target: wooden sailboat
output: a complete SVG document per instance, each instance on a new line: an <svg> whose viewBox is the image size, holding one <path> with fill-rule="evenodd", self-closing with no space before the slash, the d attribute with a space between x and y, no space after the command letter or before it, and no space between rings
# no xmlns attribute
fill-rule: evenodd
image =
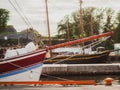
<svg viewBox="0 0 120 90"><path fill-rule="evenodd" d="M93 54L85 54L84 42L89 41L89 39L92 37L84 38L84 29L83 25L82 10L82 0L80 0L80 27L81 37L78 37L82 39L75 41L67 42L68 43L64 43L63 47L65 44L69 44L70 46L71 42L73 44L74 42L77 43L75 42L80 42L82 47L82 53L78 54L72 54L68 55L67 53L67 55L65 54L59 55L50 59L51 60L47 60L43 63L48 64L52 63L56 63L60 64L58 63L63 64L75 64L90 63L102 63L106 62L107 59L109 54L109 51L98 52ZM92 26L92 17L91 20L91 36L93 35ZM92 40L96 38L97 36L94 38L90 40ZM62 46L62 45L63 44L59 45ZM108 34L111 35L113 34ZM58 46L53 46L56 47Z"/></svg>
<svg viewBox="0 0 120 90"><path fill-rule="evenodd" d="M65 55L59 55L54 58L51 58L43 62L46 64L56 63L61 64L76 64L91 63L103 63L107 61L108 56L110 52L109 50L105 50L105 51L98 52L93 54L79 54ZM47 48L48 50L57 48L62 47L69 45L75 44L77 43L81 43L93 40L99 38L105 37L113 35L113 32L107 32L109 33L99 34L101 35L96 35L88 37L81 39L76 40L67 42L65 43L52 46L50 46Z"/></svg>
<svg viewBox="0 0 120 90"><path fill-rule="evenodd" d="M83 54L85 55L79 54L65 55L60 55L54 58L44 62L44 64L88 64L101 63L105 63L107 60L108 56L110 52L108 51L103 51L105 52L101 52L96 54Z"/></svg>
<svg viewBox="0 0 120 90"><path fill-rule="evenodd" d="M54 63L58 62L63 63L76 63L78 64L80 62L92 62L90 63L94 62L96 63L103 62L105 61L109 53L109 51L104 51L104 52L92 55L87 55L81 56L83 55L77 55L71 58L75 58L75 60L71 60L68 56L68 59L64 60L64 62L60 62L65 58L59 58L59 57L53 60L43 61L45 58L45 57L47 50L50 50L61 47L74 44L78 43L82 43L88 41L99 38L113 35L113 32L109 32L107 33L106 33L98 35L93 36L86 38L81 39L60 44L47 47L44 49L36 50L23 54L7 58L1 59L0 60L0 81L35 81L39 80L39 78L42 68L43 62L46 63Z"/></svg>

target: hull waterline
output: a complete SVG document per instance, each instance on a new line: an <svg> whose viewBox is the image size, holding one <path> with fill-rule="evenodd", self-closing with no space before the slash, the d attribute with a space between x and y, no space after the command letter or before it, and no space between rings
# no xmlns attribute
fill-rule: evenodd
<svg viewBox="0 0 120 90"><path fill-rule="evenodd" d="M9 58L5 59L0 62L0 81L38 81L40 77L43 63L44 58L45 60L46 51L44 50L38 50L40 51L35 51L31 53L23 55L16 57Z"/></svg>

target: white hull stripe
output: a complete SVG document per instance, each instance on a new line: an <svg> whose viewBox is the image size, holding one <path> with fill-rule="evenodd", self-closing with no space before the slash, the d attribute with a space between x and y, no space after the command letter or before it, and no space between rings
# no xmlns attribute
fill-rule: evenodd
<svg viewBox="0 0 120 90"><path fill-rule="evenodd" d="M43 68L41 66L44 64L42 63L29 67L19 70L18 70L4 74L0 75L0 78L4 78L9 76L21 73L34 69L39 67Z"/></svg>

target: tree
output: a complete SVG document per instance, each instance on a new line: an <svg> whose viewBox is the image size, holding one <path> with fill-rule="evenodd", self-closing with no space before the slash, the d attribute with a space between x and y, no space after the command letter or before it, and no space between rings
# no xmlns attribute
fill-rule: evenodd
<svg viewBox="0 0 120 90"><path fill-rule="evenodd" d="M102 11L101 9L96 9L98 8L89 7L91 8L84 8L83 11L83 18L84 24L83 22L84 26L85 36L88 37L94 34L94 35L99 34L99 33L100 26L99 28L100 24L101 21L103 16Z"/></svg>
<svg viewBox="0 0 120 90"><path fill-rule="evenodd" d="M84 30L83 35L84 37L88 37L94 35L100 34L102 32L107 32L112 30L114 21L113 18L114 11L112 9L108 8L98 8L90 7L88 8L83 8L83 10L81 11L83 11L82 15L83 19L82 22L83 20L83 26ZM81 29L80 26L80 15L79 11L76 11L74 12L70 15L68 15L60 21L59 25L58 26L58 33L61 33L60 36L63 36L61 37L67 39L67 35L68 37L69 35L70 39L78 39L80 38L82 33L80 29ZM106 49L109 49L113 47L111 45L113 44L109 44L112 42L109 42L113 40L110 39L106 41L101 44L101 45L106 47ZM69 29L66 28L70 27L69 28Z"/></svg>
<svg viewBox="0 0 120 90"><path fill-rule="evenodd" d="M103 16L103 10L90 7L91 8L84 8L83 11L83 17L82 15L83 19L84 35L82 36L86 37L91 36L91 33L95 34L99 34L100 24L102 20ZM73 12L70 16L66 16L68 17L62 19L59 24L58 27L58 33L59 33L63 34L64 39L65 38L64 36L68 36L68 30L69 30L69 35L71 39L76 39L80 38L81 34L80 21L80 15L79 11L77 11ZM66 26L70 27L69 28L70 29L67 29L67 27ZM92 24L92 28L91 26Z"/></svg>
<svg viewBox="0 0 120 90"><path fill-rule="evenodd" d="M0 8L0 27L6 27L7 25L7 23L9 19L9 11L5 9Z"/></svg>
<svg viewBox="0 0 120 90"><path fill-rule="evenodd" d="M30 29L26 29L20 32L22 33L19 34L23 35L21 34L26 34L26 38L25 36L24 38L22 37L20 38L23 38L23 40L22 40L23 42L25 38L26 40L26 43L30 42L31 40L35 42L34 43L39 45L39 47L42 47L44 45L42 41L42 37L40 33L39 35L39 32L36 30L32 28L28 28Z"/></svg>
<svg viewBox="0 0 120 90"><path fill-rule="evenodd" d="M105 8L105 16L106 16L104 25L103 26L103 31L104 33L107 32L111 31L113 26L113 21L115 21L111 18L113 18L114 10L113 10L110 8ZM103 44L104 47L106 47L106 49L113 49L113 39L111 37L107 39Z"/></svg>
<svg viewBox="0 0 120 90"><path fill-rule="evenodd" d="M64 19L59 23L59 25L58 25L58 35L61 36L63 38L67 39L69 42L70 38L73 38L71 36L72 35L71 33L73 32L71 32L70 27L71 26L69 21L69 16L68 15L64 17ZM61 36L62 35L62 36Z"/></svg>
<svg viewBox="0 0 120 90"><path fill-rule="evenodd" d="M117 15L117 19L116 17L117 22L117 26L115 30L115 32L114 39L115 43L120 43L120 10Z"/></svg>
<svg viewBox="0 0 120 90"><path fill-rule="evenodd" d="M111 8L106 8L105 10L106 18L104 26L103 32L107 32L111 30L111 28L113 25L112 20L114 12Z"/></svg>

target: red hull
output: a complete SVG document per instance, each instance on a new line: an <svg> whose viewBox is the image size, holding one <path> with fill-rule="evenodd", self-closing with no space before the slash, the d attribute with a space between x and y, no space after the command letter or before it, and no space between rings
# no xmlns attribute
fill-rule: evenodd
<svg viewBox="0 0 120 90"><path fill-rule="evenodd" d="M45 58L46 50L41 50L37 51L27 54L16 57L11 58L7 59L4 59L4 61L0 62L0 74L3 74L8 73L12 71L19 70L23 68L25 68L36 65L37 64L43 63L43 61Z"/></svg>

